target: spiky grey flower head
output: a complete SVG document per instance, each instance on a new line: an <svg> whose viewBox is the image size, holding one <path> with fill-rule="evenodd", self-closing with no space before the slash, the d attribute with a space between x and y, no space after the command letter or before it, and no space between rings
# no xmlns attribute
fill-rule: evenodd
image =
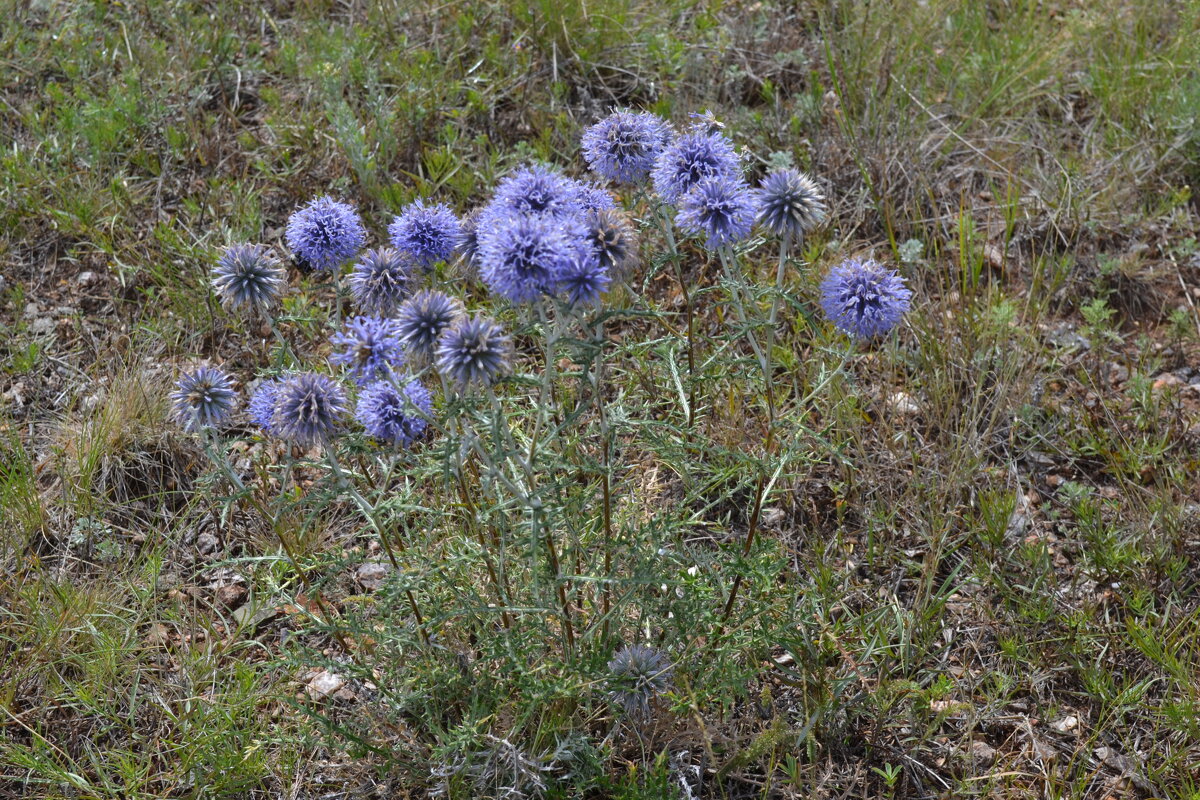
<svg viewBox="0 0 1200 800"><path fill-rule="evenodd" d="M670 660L661 650L641 644L633 644L618 651L608 663L609 678L612 689L612 698L631 716L644 718L649 715L652 701L670 687L673 670Z"/></svg>
<svg viewBox="0 0 1200 800"><path fill-rule="evenodd" d="M413 262L400 251L386 247L366 251L353 268L349 280L350 293L359 307L372 314L391 315L410 292Z"/></svg>
<svg viewBox="0 0 1200 800"><path fill-rule="evenodd" d="M786 236L798 241L803 235L819 226L825 220L827 211L824 198L819 188L809 176L794 169L782 169L767 175L761 183L759 193L759 220L764 227L779 236Z"/></svg>
<svg viewBox="0 0 1200 800"><path fill-rule="evenodd" d="M442 292L434 290L422 290L407 300L400 308L396 316L397 333L410 353L424 357L432 357L443 332L464 316L465 312L461 301Z"/></svg>
<svg viewBox="0 0 1200 800"><path fill-rule="evenodd" d="M183 374L177 384L175 392L171 393L172 413L175 419L185 431L195 432L203 428L215 427L227 420L236 405L237 396L229 375L219 368L204 366L192 372Z"/></svg>
<svg viewBox="0 0 1200 800"><path fill-rule="evenodd" d="M836 327L858 339L869 340L881 336L894 328L910 308L912 293L906 286L904 278L894 270L887 268L871 259L861 260L850 258L832 269L820 286L822 308Z"/></svg>
<svg viewBox="0 0 1200 800"><path fill-rule="evenodd" d="M639 259L637 236L627 214L615 209L594 211L585 214L584 221L587 237L601 265L605 267L614 279L626 279L637 266Z"/></svg>
<svg viewBox="0 0 1200 800"><path fill-rule="evenodd" d="M338 202L327 196L315 199L291 216L285 234L288 245L294 254L312 269L330 271L337 269L353 257L362 247L366 239L366 231L359 216L352 206Z"/></svg>
<svg viewBox="0 0 1200 800"><path fill-rule="evenodd" d="M478 257L480 244L479 237L479 227L483 209L476 209L465 216L462 221L457 246L457 250L466 267L473 271L478 269Z"/></svg>
<svg viewBox="0 0 1200 800"><path fill-rule="evenodd" d="M218 260L213 272L213 287L223 305L229 308L248 307L251 311L262 312L278 302L286 283L286 274L282 265L267 246L255 244L235 244L226 248Z"/></svg>
<svg viewBox="0 0 1200 800"><path fill-rule="evenodd" d="M322 444L328 442L340 429L348 410L348 403L345 391L330 377L311 372L294 375L286 379L278 390L272 427L277 436L304 445Z"/></svg>
<svg viewBox="0 0 1200 800"><path fill-rule="evenodd" d="M451 379L462 389L473 385L490 386L510 369L512 353L511 339L494 320L480 316L462 320L445 331L440 338L437 350L437 369L443 375Z"/></svg>

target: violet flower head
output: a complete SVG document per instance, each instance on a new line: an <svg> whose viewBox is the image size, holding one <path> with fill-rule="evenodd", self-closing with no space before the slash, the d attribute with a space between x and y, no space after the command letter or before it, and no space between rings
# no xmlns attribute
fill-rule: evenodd
<svg viewBox="0 0 1200 800"><path fill-rule="evenodd" d="M683 231L693 234L703 234L707 236L706 247L713 250L736 243L748 237L756 219L758 208L757 197L754 191L739 178L728 176L700 180L680 201L676 222Z"/></svg>
<svg viewBox="0 0 1200 800"><path fill-rule="evenodd" d="M408 447L425 433L433 409L431 392L415 379L410 379L401 386L391 381L378 381L367 386L360 395L355 415L369 436L382 442L401 447Z"/></svg>
<svg viewBox="0 0 1200 800"><path fill-rule="evenodd" d="M814 181L808 176L794 169L782 169L767 175L761 183L759 193L759 221L769 230L779 236L786 236L795 241L799 240L825 220L827 212L824 198Z"/></svg>
<svg viewBox="0 0 1200 800"><path fill-rule="evenodd" d="M399 251L389 247L367 250L354 266L349 279L349 290L356 304L364 311L379 315L391 315L409 293L411 289L411 261Z"/></svg>
<svg viewBox="0 0 1200 800"><path fill-rule="evenodd" d="M322 444L327 442L340 430L348 410L347 395L340 385L328 376L310 372L298 374L287 378L278 389L275 413L272 425L275 435L302 445Z"/></svg>
<svg viewBox="0 0 1200 800"><path fill-rule="evenodd" d="M360 218L353 208L348 204L337 202L328 197L321 197L314 200L291 216L285 234L287 243L294 255L315 270L333 271L352 258L363 246L366 240L366 231Z"/></svg>
<svg viewBox="0 0 1200 800"><path fill-rule="evenodd" d="M573 240L567 234L561 221L543 216L524 215L505 221L497 221L496 226L481 243L480 262L480 276L490 291L514 303L532 302L544 293L553 292L562 273L576 253Z"/></svg>
<svg viewBox="0 0 1200 800"><path fill-rule="evenodd" d="M611 279L608 270L592 252L585 256L574 259L568 263L560 274L557 286L558 293L562 295L569 306L577 308L598 305L601 296L609 289Z"/></svg>
<svg viewBox="0 0 1200 800"><path fill-rule="evenodd" d="M400 335L400 325L394 320L385 318L360 316L347 320L344 332L333 334L331 342L337 350L330 357L331 362L345 366L356 383L360 385L390 377L394 371L405 363L405 355Z"/></svg>
<svg viewBox="0 0 1200 800"><path fill-rule="evenodd" d="M612 210L617 208L617 201L609 191L594 184L580 184L578 196L578 202L581 213L603 210Z"/></svg>
<svg viewBox="0 0 1200 800"><path fill-rule="evenodd" d="M283 383L280 379L267 379L262 381L251 396L247 408L250 422L258 427L268 436L273 436L277 433L274 428L274 418L276 413L279 390Z"/></svg>
<svg viewBox="0 0 1200 800"><path fill-rule="evenodd" d="M721 133L695 130L679 137L660 154L652 173L655 191L662 200L674 204L695 185L706 178L722 177L739 178L741 174L740 160L731 141Z"/></svg>
<svg viewBox="0 0 1200 800"><path fill-rule="evenodd" d="M512 355L511 339L494 320L480 316L462 319L442 334L437 349L437 371L464 389L473 385L489 386L509 371Z"/></svg>
<svg viewBox="0 0 1200 800"><path fill-rule="evenodd" d="M424 269L429 270L439 261L449 260L455 251L461 231L461 224L449 206L443 203L428 204L423 200L419 199L404 208L389 226L388 230L392 246L407 254Z"/></svg>
<svg viewBox="0 0 1200 800"><path fill-rule="evenodd" d="M228 308L248 307L251 311L262 312L273 306L279 301L286 284L286 274L282 265L267 246L254 244L234 244L223 251L213 271L213 283L214 289L222 304Z"/></svg>
<svg viewBox="0 0 1200 800"><path fill-rule="evenodd" d="M611 696L629 716L645 719L649 714L653 700L670 688L673 670L670 660L661 650L645 645L633 644L618 651L608 663L609 679L613 688Z"/></svg>
<svg viewBox="0 0 1200 800"><path fill-rule="evenodd" d="M464 316L464 308L460 301L436 290L422 290L414 295L401 306L396 317L397 333L410 353L428 358L433 356L439 339L444 331Z"/></svg>
<svg viewBox="0 0 1200 800"><path fill-rule="evenodd" d="M657 158L670 142L673 134L669 124L654 114L617 111L585 130L582 139L583 154L591 169L602 177L615 183L636 184L646 180L654 166Z"/></svg>
<svg viewBox="0 0 1200 800"><path fill-rule="evenodd" d="M183 374L177 383L175 391L170 395L173 417L185 431L196 432L204 428L216 427L228 419L236 405L237 396L229 375L219 368L203 366L192 372Z"/></svg>
<svg viewBox="0 0 1200 800"><path fill-rule="evenodd" d="M822 308L837 328L860 340L874 339L892 330L900 321L911 305L912 292L906 287L904 278L896 272L872 260L847 259L841 264L833 268L820 286Z"/></svg>
<svg viewBox="0 0 1200 800"><path fill-rule="evenodd" d="M571 216L580 213L579 184L548 168L538 165L531 165L522 168L501 180L485 212L485 216L492 220L502 221L518 215L544 215L559 218Z"/></svg>

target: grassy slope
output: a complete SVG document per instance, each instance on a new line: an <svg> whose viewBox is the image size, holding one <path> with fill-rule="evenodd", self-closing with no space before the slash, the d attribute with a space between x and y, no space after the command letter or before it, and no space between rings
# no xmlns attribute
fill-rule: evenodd
<svg viewBox="0 0 1200 800"><path fill-rule="evenodd" d="M674 116L710 106L758 158L783 151L829 186L835 223L805 253L818 266L866 249L903 264L921 301L898 343L861 359L793 421L816 427L826 451L793 463L775 489L761 559L786 564L776 587L765 577L735 644L712 655L701 641L684 645L675 713L639 747L616 747L600 792L629 797L665 797L665 763L682 751L707 752L705 791L716 796L1195 796L1197 749L1197 392L1162 377L1199 365L1194 184L1198 152L1200 9L1194 2L998 3L652 4L457 4L428 11L422 4L25 4L0 22L3 320L0 601L0 794L87 797L357 796L374 783L419 794L429 763L341 749L317 734L293 702L296 673L277 662L278 642L240 627L214 601L214 568L254 569L258 586L285 579L270 542L245 521L215 521L201 470L193 446L163 427L163 384L197 354L253 372L254 358L217 317L204 280L214 246L245 237L277 242L288 213L315 192L349 196L376 222L418 194L434 193L466 210L507 166L529 156L575 165L579 129L618 102ZM735 457L661 447L637 501L719 497L699 514L705 526L744 528L747 492ZM799 321L780 345L787 382L801 395L841 359L835 337L812 339ZM314 564L335 565L351 545L335 524L302 540ZM631 342L617 380L634 389L670 378ZM792 638L756 639L755 615L795 621ZM741 413L712 410L733 453L746 435ZM554 719L511 726L514 737L554 734ZM810 298L818 270L794 275L792 290ZM677 299L656 283L650 290L667 307ZM316 314L299 295L296 317ZM212 530L223 549L205 553Z"/></svg>

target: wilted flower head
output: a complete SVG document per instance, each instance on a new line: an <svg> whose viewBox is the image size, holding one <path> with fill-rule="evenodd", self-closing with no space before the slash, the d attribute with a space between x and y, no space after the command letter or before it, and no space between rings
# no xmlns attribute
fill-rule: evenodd
<svg viewBox="0 0 1200 800"><path fill-rule="evenodd" d="M358 215L350 205L334 201L328 197L321 197L314 200L291 216L286 231L286 238L289 248L310 267L319 270L334 270L350 259L362 248L366 238L366 231Z"/></svg>
<svg viewBox="0 0 1200 800"><path fill-rule="evenodd" d="M360 395L355 415L363 425L368 435L382 442L403 447L407 447L424 433L428 426L428 419L432 413L432 395L417 379L410 379L401 387L389 380L375 382L366 387Z"/></svg>
<svg viewBox="0 0 1200 800"><path fill-rule="evenodd" d="M912 293L905 285L904 279L894 270L889 269L872 260L848 259L832 269L820 286L822 308L836 326L843 331L859 339L867 340L883 335L895 327L910 307Z"/></svg>
<svg viewBox="0 0 1200 800"><path fill-rule="evenodd" d="M327 442L339 429L348 409L346 393L332 378L315 373L303 373L286 378L278 390L274 420L272 424L275 435L305 445Z"/></svg>
<svg viewBox="0 0 1200 800"><path fill-rule="evenodd" d="M652 174L655 191L665 202L675 203L695 185L706 178L723 177L739 178L742 171L738 156L731 141L721 133L694 130L677 139L660 154Z"/></svg>
<svg viewBox="0 0 1200 800"><path fill-rule="evenodd" d="M467 267L477 268L478 264L479 240L479 227L482 210L477 208L462 219L457 246L457 250Z"/></svg>
<svg viewBox="0 0 1200 800"><path fill-rule="evenodd" d="M531 165L520 169L503 179L497 186L493 199L486 208L485 215L491 220L502 221L517 215L547 215L553 217L564 217L579 214L579 184L541 165Z"/></svg>
<svg viewBox="0 0 1200 800"><path fill-rule="evenodd" d="M173 406L172 411L176 420L186 432L195 432L202 428L216 427L227 419L236 405L237 396L229 376L222 370L204 365L193 372L183 374L177 383L176 391L171 394Z"/></svg>
<svg viewBox="0 0 1200 800"><path fill-rule="evenodd" d="M505 221L499 221L493 231L481 242L480 261L480 276L492 292L516 303L531 302L544 293L553 292L560 275L575 254L574 242L566 233L561 221L542 216L524 215Z"/></svg>
<svg viewBox="0 0 1200 800"><path fill-rule="evenodd" d="M277 405L279 390L283 382L277 379L268 379L262 381L251 396L247 408L250 421L268 435L275 435L274 421Z"/></svg>
<svg viewBox="0 0 1200 800"><path fill-rule="evenodd" d="M645 180L654 166L656 158L669 143L673 135L670 126L655 114L618 111L585 130L582 140L584 158L596 173L616 183L635 184Z"/></svg>
<svg viewBox="0 0 1200 800"><path fill-rule="evenodd" d="M410 263L401 252L391 248L385 247L366 251L354 266L349 279L350 292L358 306L364 310L379 315L391 314L410 292Z"/></svg>
<svg viewBox="0 0 1200 800"><path fill-rule="evenodd" d="M645 717L649 714L651 701L670 687L673 666L667 656L655 648L639 644L635 644L623 648L617 652L607 666L610 673L610 681L613 687L612 698L631 716Z"/></svg>
<svg viewBox="0 0 1200 800"><path fill-rule="evenodd" d="M780 236L786 235L797 240L823 222L826 216L826 206L820 190L810 177L794 169L783 169L768 174L760 184L759 199L759 220L767 229Z"/></svg>
<svg viewBox="0 0 1200 800"><path fill-rule="evenodd" d="M401 306L396 317L397 333L410 352L426 356L432 356L442 333L465 314L461 302L439 291L423 290L414 295Z"/></svg>
<svg viewBox="0 0 1200 800"><path fill-rule="evenodd" d="M393 370L404 364L405 356L400 335L400 326L395 320L377 317L358 316L347 321L344 332L335 334L330 338L334 347L342 348L331 355L330 360L334 363L346 366L356 383L360 385L389 377L393 374Z"/></svg>
<svg viewBox="0 0 1200 800"><path fill-rule="evenodd" d="M556 289L570 306L591 306L597 304L601 295L607 291L611 282L611 277L607 269L592 252L571 260L560 273Z"/></svg>
<svg viewBox="0 0 1200 800"><path fill-rule="evenodd" d="M416 263L428 270L437 262L447 260L453 255L461 232L460 222L451 209L444 203L426 204L424 200L419 199L404 208L388 227L392 245L411 256Z"/></svg>
<svg viewBox="0 0 1200 800"><path fill-rule="evenodd" d="M472 385L489 386L508 371L512 354L511 340L496 321L480 316L461 320L442 334L437 349L437 368L440 373L453 380L463 389Z"/></svg>
<svg viewBox="0 0 1200 800"><path fill-rule="evenodd" d="M601 266L605 267L612 278L626 278L638 264L638 245L635 232L627 215L614 209L589 212L584 217L586 235Z"/></svg>
<svg viewBox="0 0 1200 800"><path fill-rule="evenodd" d="M752 229L757 213L757 199L753 190L739 178L727 176L703 179L691 189L680 202L676 221L681 229L692 234L703 234L707 236L706 246L710 249L717 249L737 242L747 237Z"/></svg>
<svg viewBox="0 0 1200 800"><path fill-rule="evenodd" d="M235 244L225 249L218 260L213 272L213 286L223 305L232 308L247 306L254 311L263 311L278 302L286 281L285 270L267 246L253 244Z"/></svg>

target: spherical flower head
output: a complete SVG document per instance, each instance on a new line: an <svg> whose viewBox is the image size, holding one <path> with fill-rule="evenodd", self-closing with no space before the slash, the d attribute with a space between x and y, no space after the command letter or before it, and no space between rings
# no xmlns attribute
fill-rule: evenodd
<svg viewBox="0 0 1200 800"><path fill-rule="evenodd" d="M825 220L827 211L824 198L814 181L808 176L794 169L784 169L769 173L761 183L759 193L759 221L769 230L779 236L786 236L798 241L806 233L814 229Z"/></svg>
<svg viewBox="0 0 1200 800"><path fill-rule="evenodd" d="M399 337L410 352L425 357L432 357L442 334L465 314L462 303L440 291L422 290L410 298L400 307L395 320Z"/></svg>
<svg viewBox="0 0 1200 800"><path fill-rule="evenodd" d="M562 295L568 305L578 308L598 305L601 296L608 290L611 281L611 277L606 267L602 265L593 252L572 260L564 269L560 275L557 287L558 293Z"/></svg>
<svg viewBox="0 0 1200 800"><path fill-rule="evenodd" d="M337 202L328 197L321 197L314 200L291 216L285 234L288 245L294 254L312 268L317 270L334 271L351 258L365 245L366 231L359 216L349 204Z"/></svg>
<svg viewBox="0 0 1200 800"><path fill-rule="evenodd" d="M912 293L905 285L905 280L894 270L889 269L872 260L848 259L832 269L820 286L822 308L836 327L859 340L874 339L892 330L910 308Z"/></svg>
<svg viewBox="0 0 1200 800"><path fill-rule="evenodd" d="M464 389L473 385L489 386L509 371L512 355L511 339L494 320L480 316L462 319L442 334L437 349L437 367L438 371Z"/></svg>
<svg viewBox="0 0 1200 800"><path fill-rule="evenodd" d="M691 189L680 202L676 222L683 231L693 234L703 234L707 236L706 246L713 250L741 241L749 235L757 215L758 205L756 193L740 178L722 176L702 180Z"/></svg>
<svg viewBox="0 0 1200 800"><path fill-rule="evenodd" d="M665 654L655 648L639 644L622 647L607 664L613 689L612 697L629 715L643 718L649 715L652 700L667 690L671 686L672 668L670 660Z"/></svg>
<svg viewBox="0 0 1200 800"><path fill-rule="evenodd" d="M347 367L356 384L361 385L390 377L396 369L405 363L405 355L400 334L400 326L395 320L377 317L358 316L347 321L344 332L332 335L331 342L335 348L343 348L331 354L330 361Z"/></svg>
<svg viewBox="0 0 1200 800"><path fill-rule="evenodd" d="M360 395L355 416L363 425L368 435L379 441L399 447L408 447L427 430L429 418L432 414L432 394L417 379L409 379L402 387L391 381L378 381L367 386Z"/></svg>
<svg viewBox="0 0 1200 800"><path fill-rule="evenodd" d="M279 392L283 382L277 379L268 379L261 382L250 398L247 409L250 421L269 436L275 435L274 422Z"/></svg>
<svg viewBox="0 0 1200 800"><path fill-rule="evenodd" d="M581 213L603 210L612 210L617 208L617 201L608 190L594 184L580 183L579 188L578 200Z"/></svg>
<svg viewBox="0 0 1200 800"><path fill-rule="evenodd" d="M627 215L614 209L589 212L583 216L586 235L599 262L608 272L611 277L623 279L629 276L637 264L639 259L637 238L632 225Z"/></svg>
<svg viewBox="0 0 1200 800"><path fill-rule="evenodd" d="M185 431L196 432L203 428L213 428L227 420L235 407L237 398L231 379L224 371L213 367L203 366L192 372L183 374L177 383L175 392L171 393L172 412L175 419Z"/></svg>
<svg viewBox="0 0 1200 800"><path fill-rule="evenodd" d="M723 177L738 178L741 174L741 167L738 156L731 141L720 132L695 129L679 137L660 154L652 173L654 188L661 199L668 203L675 203L695 185L706 178Z"/></svg>
<svg viewBox="0 0 1200 800"><path fill-rule="evenodd" d="M392 248L385 247L366 251L353 267L349 280L349 290L356 304L365 311L377 315L391 315L409 293L411 288L411 261L400 252Z"/></svg>
<svg viewBox="0 0 1200 800"><path fill-rule="evenodd" d="M575 255L574 244L561 221L543 216L524 215L498 224L481 243L480 262L480 277L492 292L514 303L532 302L544 293L553 292L560 275Z"/></svg>
<svg viewBox="0 0 1200 800"><path fill-rule="evenodd" d="M477 268L480 243L479 237L480 233L479 228L482 213L482 209L476 209L462 219L456 248L466 266L472 268Z"/></svg>
<svg viewBox="0 0 1200 800"><path fill-rule="evenodd" d="M220 301L228 308L248 307L251 311L262 312L277 303L286 285L286 274L284 268L268 247L254 244L235 244L225 249L218 260L213 272L213 286Z"/></svg>
<svg viewBox="0 0 1200 800"><path fill-rule="evenodd" d="M583 154L591 169L602 177L615 183L636 184L645 181L654 167L657 158L670 142L673 134L669 125L655 114L618 111L585 130L582 139Z"/></svg>
<svg viewBox="0 0 1200 800"><path fill-rule="evenodd" d="M503 220L519 215L543 215L562 218L579 213L579 183L538 164L521 168L498 183L493 199L488 205L485 215L493 220Z"/></svg>
<svg viewBox="0 0 1200 800"><path fill-rule="evenodd" d="M322 444L329 441L339 430L348 409L347 395L341 386L328 376L312 373L302 373L287 378L278 389L275 412L272 427L276 435L302 445Z"/></svg>
<svg viewBox="0 0 1200 800"><path fill-rule="evenodd" d="M429 204L420 199L405 207L389 226L388 230L392 245L399 250L406 253L425 270L431 269L436 262L448 260L454 254L461 231L461 224L449 206L443 203Z"/></svg>

